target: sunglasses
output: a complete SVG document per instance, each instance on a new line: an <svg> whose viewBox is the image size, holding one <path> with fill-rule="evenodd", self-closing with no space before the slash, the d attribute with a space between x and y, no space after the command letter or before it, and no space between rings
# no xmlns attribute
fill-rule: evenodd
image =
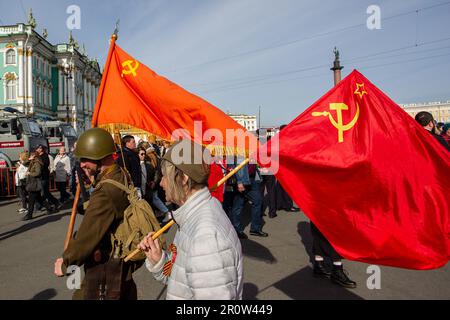
<svg viewBox="0 0 450 320"><path fill-rule="evenodd" d="M139 153L139 156L145 156L145 153Z"/></svg>

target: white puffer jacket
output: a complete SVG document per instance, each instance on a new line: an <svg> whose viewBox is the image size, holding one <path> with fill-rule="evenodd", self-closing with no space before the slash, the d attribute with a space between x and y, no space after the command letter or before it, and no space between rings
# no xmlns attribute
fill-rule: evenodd
<svg viewBox="0 0 450 320"><path fill-rule="evenodd" d="M167 284L167 299L191 299L199 300L203 299L232 300L242 299L243 281L243 261L241 245L236 233L226 214L223 210L221 204L216 198L212 197L208 189L204 188L190 197L185 204L173 213L173 217L179 226L173 243L177 249L176 259L174 263L169 277L164 276L163 271L164 264L172 258L172 253L164 252L160 261L154 266L146 259L146 266L156 279Z"/></svg>

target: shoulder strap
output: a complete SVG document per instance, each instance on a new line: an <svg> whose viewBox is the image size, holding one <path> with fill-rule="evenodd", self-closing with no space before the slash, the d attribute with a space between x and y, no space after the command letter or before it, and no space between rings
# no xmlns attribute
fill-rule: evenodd
<svg viewBox="0 0 450 320"><path fill-rule="evenodd" d="M128 194L132 193L131 192L130 188L128 188L123 184L111 179L107 179L100 181L97 186L101 185L105 183L107 183L113 185L118 188L122 190Z"/></svg>

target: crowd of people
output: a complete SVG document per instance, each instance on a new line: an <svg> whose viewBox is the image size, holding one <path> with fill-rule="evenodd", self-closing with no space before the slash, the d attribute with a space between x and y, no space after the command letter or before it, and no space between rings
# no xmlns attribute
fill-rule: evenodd
<svg viewBox="0 0 450 320"><path fill-rule="evenodd" d="M249 206L251 218L251 222L249 234L253 236L268 237L267 233L262 230L266 208L269 207L269 218L276 218L276 210L284 210L290 212L299 212L299 208L295 207L293 201L273 175L266 171L262 173L260 168L255 164L247 164L237 172L235 176L227 181L227 183L211 193L219 200L233 225L240 240L249 238L244 232L242 222L242 214ZM170 219L169 212L178 205L166 201L164 191L160 185L162 176L161 167L161 161L170 146L170 142L142 141L136 142L134 136L128 135L121 138L122 149L118 148L116 159L118 165L126 168L130 175L134 185L138 188L138 192L153 208L158 218L164 223ZM215 157L211 165L211 173L207 184L211 187L244 160L236 157L231 159Z"/></svg>
<svg viewBox="0 0 450 320"><path fill-rule="evenodd" d="M267 233L262 231L264 211L270 201L263 201L274 195L281 186L274 181L272 189L267 189L265 178L256 164L247 164L230 180L225 185L210 192L211 187L244 159L235 159L229 163L224 159L214 158L213 164L177 163L173 158L170 142L142 141L136 142L134 137L129 135L122 137L120 145L116 145L107 131L96 128L87 131L80 136L75 152L81 172L75 174L85 187L89 200L88 206L83 210L84 218L76 234L70 242L62 257L55 262L55 274L62 277L70 265L84 265L86 274L83 288L74 294L74 298L98 298L95 293L103 290L91 290L91 277L99 277L96 266L113 263L107 259L108 238L123 216L125 207L130 203L126 195L113 188L99 187L104 179L112 179L121 183L127 179L137 190L138 196L150 204L161 225L173 219L178 227L176 236L169 250L163 250L150 234L139 244L147 256L146 267L156 278L168 284L167 298L200 299L241 299L243 286L242 278L243 270L241 240L246 238L241 219L247 203L251 214L250 236L267 237ZM131 274L140 264L120 262L120 275L115 276L124 280L120 298L136 299L136 290ZM192 148L203 155L204 148L188 140L181 140L185 148ZM287 194L283 194L284 200L279 204L280 208L298 212L291 201L285 202ZM171 277L172 269L182 276L177 279ZM72 175L78 171L68 168ZM269 205L278 208L276 202Z"/></svg>
<svg viewBox="0 0 450 320"><path fill-rule="evenodd" d="M39 145L32 153L24 152L20 153L18 162L16 166L15 181L17 193L21 200L21 207L17 210L21 214L26 213L22 218L24 221L32 219L34 213L40 210L50 214L58 212L62 205L72 198L66 190L68 182L71 176L71 158L74 156L66 154L65 148L61 147L55 158L47 153L47 147L43 145ZM55 198L50 191L50 182L52 175L60 195L59 199Z"/></svg>
<svg viewBox="0 0 450 320"><path fill-rule="evenodd" d="M83 222L64 255L55 262L55 275L64 276L69 265L84 265L86 274L84 286L78 293L79 298L96 298L96 290L91 288L90 269L98 276L97 267L108 264L108 241L110 233L123 217L124 209L129 205L127 195L116 190L99 186L104 179L112 179L122 183L127 180L136 188L138 197L147 201L151 206L161 225L172 219L178 225L174 241L168 249L163 249L158 241L152 238L153 233L148 234L138 246L146 255L145 265L155 278L168 285L167 299L241 299L243 270L241 241L248 239L242 220L242 213L249 208L251 218L249 236L269 237L263 230L265 211L271 220L276 218L281 210L288 213L300 211L273 174L253 163L246 164L220 188L212 188L220 179L244 160L236 156L231 159L214 157L212 163L194 163L195 152L203 154L205 148L186 139L175 143L192 150L192 161L187 163L176 163L170 142L144 141L135 142L135 137L128 135L121 138L121 147L115 144L110 134L98 127L84 132L79 140L90 141L75 149L76 160L62 148L54 160L55 179L60 195L59 201L51 195L48 188L52 165L44 146L40 146L30 155L23 153L17 169L16 180L21 197L22 211L26 210L25 220L31 218L36 203L50 212L57 210L71 196L66 192L68 179L86 182L83 200L90 197ZM313 262L313 276L328 279L341 286L355 289L356 284L343 269L342 258L315 225L311 223ZM420 112L414 119L449 151L450 124L437 124L430 113ZM136 298L136 288L131 275L140 265L134 262L119 261L120 267L115 279L123 284L115 298ZM331 270L324 260L332 261ZM109 272L106 266L101 273ZM99 250L106 251L98 256Z"/></svg>

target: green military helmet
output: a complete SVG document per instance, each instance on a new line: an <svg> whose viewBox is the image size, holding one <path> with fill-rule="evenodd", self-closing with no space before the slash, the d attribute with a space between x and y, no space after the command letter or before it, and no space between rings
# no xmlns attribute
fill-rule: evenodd
<svg viewBox="0 0 450 320"><path fill-rule="evenodd" d="M92 128L82 133L79 138L75 149L74 153L77 158L84 158L92 160L99 160L104 158L116 152L116 149L113 138L109 132L103 129L96 127L97 128Z"/></svg>

